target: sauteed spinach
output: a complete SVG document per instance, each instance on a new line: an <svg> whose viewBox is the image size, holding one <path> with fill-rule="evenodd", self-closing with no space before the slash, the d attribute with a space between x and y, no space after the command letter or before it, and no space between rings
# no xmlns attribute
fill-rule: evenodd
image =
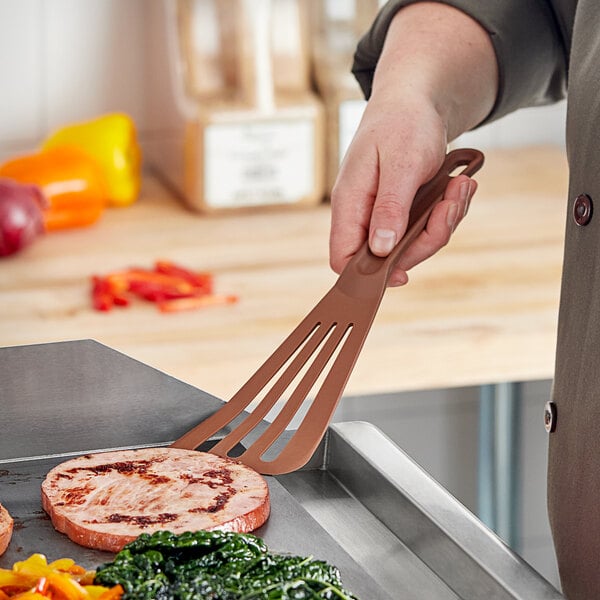
<svg viewBox="0 0 600 600"><path fill-rule="evenodd" d="M253 535L214 531L189 532L177 535L164 530L151 534L143 534L117 554L113 562L102 565L96 572L95 583L107 586L121 584L125 591L122 600L358 600L355 596L343 589L339 571L336 567L312 558L271 553L261 539Z"/></svg>

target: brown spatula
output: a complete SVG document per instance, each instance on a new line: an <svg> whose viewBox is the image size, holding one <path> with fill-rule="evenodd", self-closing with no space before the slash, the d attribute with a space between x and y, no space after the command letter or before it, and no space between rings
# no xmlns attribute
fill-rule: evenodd
<svg viewBox="0 0 600 600"><path fill-rule="evenodd" d="M441 199L453 173L459 167L466 167L460 172L470 176L479 170L484 160L481 152L471 149L450 151L437 175L418 190L413 203L406 234L387 258L377 257L370 252L366 243L349 262L332 288L279 347L230 400L220 409L173 443L173 447L194 449L229 424L262 394L260 401L242 422L208 451L224 457L256 427L289 389L289 395L279 413L260 435L237 459L264 474L282 474L298 469L310 459L326 430L370 328L383 296L389 276L403 252L423 229L433 208ZM322 381L303 420L276 457L268 460L262 458L289 424L309 395L317 380Z"/></svg>

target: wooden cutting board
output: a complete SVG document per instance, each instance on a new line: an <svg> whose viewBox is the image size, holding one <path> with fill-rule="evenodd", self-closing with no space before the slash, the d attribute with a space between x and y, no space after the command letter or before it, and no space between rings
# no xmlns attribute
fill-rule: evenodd
<svg viewBox="0 0 600 600"><path fill-rule="evenodd" d="M189 212L153 176L147 175L140 199L132 207L109 210L95 227L47 235L25 251L0 263L0 346L92 338L222 398L231 396L332 285L336 277L328 267L329 206L264 211L210 218ZM408 286L388 290L347 388L346 395L477 384L510 380L546 379L552 377L566 204L567 168L564 152L559 148L537 147L511 151L488 151L486 165L477 177L480 187L468 215L449 244L435 258L413 269ZM160 257L215 274L217 292L239 294L240 303L180 314L160 314L153 305L141 303L107 313L94 312L89 299L89 276L136 265L149 267Z"/></svg>

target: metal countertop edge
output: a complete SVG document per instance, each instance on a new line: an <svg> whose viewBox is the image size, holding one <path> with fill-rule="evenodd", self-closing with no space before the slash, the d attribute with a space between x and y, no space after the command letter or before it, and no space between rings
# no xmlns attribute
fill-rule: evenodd
<svg viewBox="0 0 600 600"><path fill-rule="evenodd" d="M87 454L92 454L116 451L168 446L173 442L156 442L158 443L153 443L134 445L122 446L106 448L81 450L61 453L55 453L40 455L0 459L0 464L11 464L22 463L32 461L48 460L77 457Z"/></svg>
<svg viewBox="0 0 600 600"><path fill-rule="evenodd" d="M450 540L459 547L474 562L493 579L497 581L516 598L530 598L533 591L539 600L558 600L564 598L555 588L490 530L471 512L415 462L387 436L373 424L361 420L330 424L330 430L338 435L405 497L423 514ZM385 515L378 514L372 498L360 497L360 501L371 510L385 523ZM432 565L426 556L421 555L418 548L410 548L437 573L440 565Z"/></svg>

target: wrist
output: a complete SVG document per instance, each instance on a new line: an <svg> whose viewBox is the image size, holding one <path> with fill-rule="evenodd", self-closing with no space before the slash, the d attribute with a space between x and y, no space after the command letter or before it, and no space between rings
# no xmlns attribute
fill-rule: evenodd
<svg viewBox="0 0 600 600"><path fill-rule="evenodd" d="M387 101L392 100L417 107L427 103L438 114L450 140L481 123L493 108L498 88L498 71L495 54L488 33L471 17L455 8L438 2L419 2L400 9L391 22L373 80L372 96Z"/></svg>

